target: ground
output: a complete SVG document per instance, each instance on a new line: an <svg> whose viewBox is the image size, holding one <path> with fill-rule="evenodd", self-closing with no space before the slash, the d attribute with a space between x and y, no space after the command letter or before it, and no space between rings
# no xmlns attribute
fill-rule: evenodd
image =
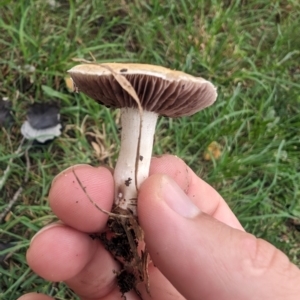
<svg viewBox="0 0 300 300"><path fill-rule="evenodd" d="M218 88L219 97L215 105L192 117L173 120L161 117L158 123L153 154L171 153L181 157L198 174L218 190L227 201L247 231L269 241L284 251L294 263L300 265L299 201L300 195L300 132L300 50L300 5L298 0L206 1L202 0L100 1L81 0L59 1L2 0L0 4L0 96L9 98L12 102L13 124L9 128L0 127L0 211L4 210L14 197L19 188L23 188L16 203L0 224L1 255L0 276L0 299L11 300L28 291L45 292L60 299L73 297L72 292L63 285L46 282L31 272L26 264L25 253L31 238L41 227L55 220L47 203L47 195L52 178L61 170L76 163L107 164L113 167L117 156L119 144L119 113L100 106L81 94L76 95L67 90L66 71L76 64L72 59L76 57L101 62L133 62L157 64L182 71L211 80ZM20 128L26 117L26 111L31 103L50 101L59 104L63 128L61 136L50 143L42 145L25 141L21 149L17 151L22 139Z"/></svg>

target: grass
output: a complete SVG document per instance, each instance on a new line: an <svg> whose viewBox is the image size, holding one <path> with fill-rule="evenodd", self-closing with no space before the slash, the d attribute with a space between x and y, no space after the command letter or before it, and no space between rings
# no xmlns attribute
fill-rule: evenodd
<svg viewBox="0 0 300 300"><path fill-rule="evenodd" d="M216 188L222 194L247 230L269 241L284 251L296 265L300 265L300 236L299 229L300 207L300 164L299 160L300 142L299 130L300 124L300 38L299 34L300 6L298 0L206 1L195 0L109 1L83 0L57 1L60 7L52 7L45 0L1 0L0 8L0 95L12 100L15 123L10 129L0 129L0 179L11 158L10 169L5 184L0 193L0 211L4 209L20 186L24 189L16 204L0 227L0 238L2 242L9 242L10 246L0 253L10 255L0 266L0 298L6 300L15 299L24 292L35 291L45 292L59 299L72 298L72 293L64 285L45 282L28 269L25 258L25 253L31 238L41 227L55 220L47 203L47 194L53 177L61 170L76 163L103 164L114 165L119 146L118 113L99 106L83 95L69 94L64 81L66 71L74 65L72 58L77 57L91 59L90 53L100 62L118 61L151 63L181 70L209 79L218 87L219 97L215 105L192 117L173 120L164 118L159 119L154 154L172 153L181 157L203 178ZM32 102L43 102L50 100L59 102L64 127L62 135L51 143L44 145L32 144L28 153L30 162L29 180L25 184L26 162L24 152L28 144L23 145L21 154L15 153L21 141L20 126L26 118L26 109ZM209 144L214 141L221 145L222 153L219 159L204 160L203 155ZM24 65L33 65L37 70L31 75L32 87L28 90L25 83L29 76ZM96 152L93 143L99 146L102 152Z"/></svg>

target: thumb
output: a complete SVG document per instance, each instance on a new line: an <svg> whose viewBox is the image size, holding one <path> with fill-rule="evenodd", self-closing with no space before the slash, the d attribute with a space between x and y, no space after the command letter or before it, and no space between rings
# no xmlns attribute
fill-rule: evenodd
<svg viewBox="0 0 300 300"><path fill-rule="evenodd" d="M198 299L246 299L299 299L300 289L299 283L300 277L300 271L296 266L289 262L288 258L280 251L270 244L247 233L230 227L201 212L200 210L172 179L164 175L157 174L148 178L143 184L139 192L139 221L145 232L145 238L150 255L155 265L183 296L189 300Z"/></svg>

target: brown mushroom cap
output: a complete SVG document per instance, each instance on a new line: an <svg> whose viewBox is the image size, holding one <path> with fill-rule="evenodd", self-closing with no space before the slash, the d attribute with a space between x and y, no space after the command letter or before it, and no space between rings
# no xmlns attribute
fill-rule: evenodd
<svg viewBox="0 0 300 300"><path fill-rule="evenodd" d="M217 95L216 88L208 81L202 78L189 75L183 72L171 70L160 66L141 64L106 63L104 64L84 64L78 65L69 70L70 75L79 91L84 93L98 102L108 107L122 108L125 107L137 107L136 101L121 87L112 74L111 70L118 74L122 74L131 83L137 94L144 110L152 111L165 116L172 117L189 116L211 105L216 99Z"/></svg>

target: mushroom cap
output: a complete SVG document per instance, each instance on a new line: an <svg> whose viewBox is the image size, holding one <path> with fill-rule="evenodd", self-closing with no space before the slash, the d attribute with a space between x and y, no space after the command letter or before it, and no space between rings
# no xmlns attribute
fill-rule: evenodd
<svg viewBox="0 0 300 300"><path fill-rule="evenodd" d="M161 115L172 117L189 116L213 104L217 97L216 88L208 81L199 77L195 77L180 71L171 70L160 66L143 64L123 63L114 63L92 64L81 64L74 67L68 71L74 82L76 88L98 102L108 107L122 108L127 107L137 107L137 103L121 86L116 80L112 74L111 70L116 73L125 76L135 90L140 100L142 106L144 110L155 112Z"/></svg>

